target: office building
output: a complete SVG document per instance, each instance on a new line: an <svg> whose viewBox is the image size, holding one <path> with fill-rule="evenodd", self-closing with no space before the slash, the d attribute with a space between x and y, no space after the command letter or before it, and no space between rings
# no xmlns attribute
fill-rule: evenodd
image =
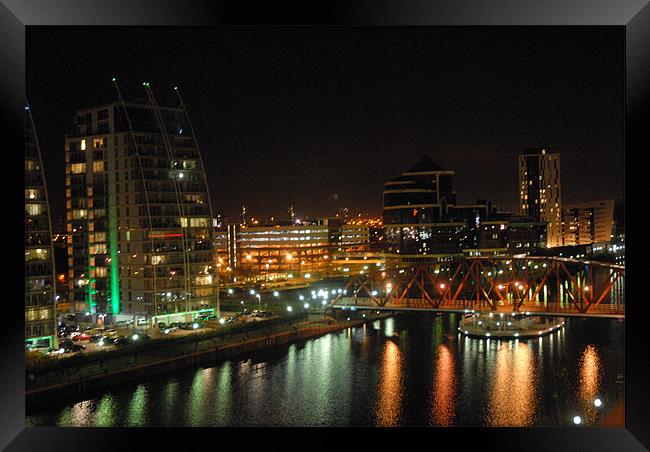
<svg viewBox="0 0 650 452"><path fill-rule="evenodd" d="M201 156L188 115L180 98L178 107L158 107L149 86L144 84L148 99L127 103L119 96L120 101L78 110L74 119L74 131L65 137L67 222L70 296L77 312L84 311L90 314L133 314L156 315L214 307L216 292L213 228L214 223L208 189Z"/></svg>
<svg viewBox="0 0 650 452"><path fill-rule="evenodd" d="M519 155L519 173L520 203L521 215L529 218L536 223L542 222L546 224L547 247L554 247L563 245L562 234L562 215L560 169L560 154L546 149L529 149Z"/></svg>

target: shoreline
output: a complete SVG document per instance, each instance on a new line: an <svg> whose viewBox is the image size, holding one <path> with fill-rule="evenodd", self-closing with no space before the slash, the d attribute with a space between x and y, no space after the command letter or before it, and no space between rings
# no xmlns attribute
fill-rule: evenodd
<svg viewBox="0 0 650 452"><path fill-rule="evenodd" d="M213 338L198 338L193 343L197 349L200 344L204 345L203 350L182 352L172 357L137 364L137 353L128 353L115 359L84 365L49 371L50 377L59 380L68 380L61 383L46 385L26 390L25 405L27 411L62 399L73 398L102 391L123 384L149 377L210 364L215 364L229 359L315 338L320 336L392 317L393 313L384 313L366 318L359 317L348 320L342 319L330 324L306 323L288 330L249 339L239 342L216 345Z"/></svg>

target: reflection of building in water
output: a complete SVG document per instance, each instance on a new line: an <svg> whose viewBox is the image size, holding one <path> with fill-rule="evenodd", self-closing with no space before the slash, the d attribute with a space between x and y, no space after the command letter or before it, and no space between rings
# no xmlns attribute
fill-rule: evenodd
<svg viewBox="0 0 650 452"><path fill-rule="evenodd" d="M456 373L454 356L446 345L442 344L438 346L436 368L432 387L431 404L431 425L448 426L452 425L455 413L456 382L455 373Z"/></svg>
<svg viewBox="0 0 650 452"><path fill-rule="evenodd" d="M600 357L595 345L589 344L584 350L579 362L579 378L578 395L580 407L585 419L583 421L587 421L592 425L596 420L597 411L594 405L594 401L599 395L602 369Z"/></svg>
<svg viewBox="0 0 650 452"><path fill-rule="evenodd" d="M537 383L536 378L535 363L530 349L525 343L516 342L500 342L496 355L496 366L489 398L488 413L488 424L494 426L527 426L532 425L535 416Z"/></svg>
<svg viewBox="0 0 650 452"><path fill-rule="evenodd" d="M382 366L380 370L380 379L377 405L376 408L377 426L396 426L400 417L401 411L402 392L401 371L401 353L398 346L390 340L386 342L383 355Z"/></svg>

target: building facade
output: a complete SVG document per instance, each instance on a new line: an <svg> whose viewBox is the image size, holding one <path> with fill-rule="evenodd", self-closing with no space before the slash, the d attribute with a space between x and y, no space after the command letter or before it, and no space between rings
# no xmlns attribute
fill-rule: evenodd
<svg viewBox="0 0 650 452"><path fill-rule="evenodd" d="M26 345L36 347L42 346L51 347L57 344L54 251L52 241L52 230L45 177L37 135L29 106L25 110L25 331Z"/></svg>
<svg viewBox="0 0 650 452"><path fill-rule="evenodd" d="M228 266L220 273L226 278L235 282L274 282L290 280L297 281L333 276L337 273L334 262L344 256L352 255L357 256L368 252L370 244L371 226L367 224L346 222L342 219L334 218L325 218L310 222L292 222L254 226L250 225L230 224L215 230L216 258Z"/></svg>
<svg viewBox="0 0 650 452"><path fill-rule="evenodd" d="M563 217L563 239L564 245L578 245L596 243L608 243L612 241L615 231L615 222L614 218L615 200L608 200L575 204L569 204L565 205L562 211Z"/></svg>
<svg viewBox="0 0 650 452"><path fill-rule="evenodd" d="M519 172L520 206L521 215L529 218L536 223L542 222L546 224L547 247L562 246L562 215L560 169L560 154L556 152L551 152L546 149L531 149L523 152L519 155Z"/></svg>
<svg viewBox="0 0 650 452"><path fill-rule="evenodd" d="M180 98L178 107L159 107L146 84L148 100L127 103L120 97L120 101L77 111L74 121L74 131L65 137L67 222L70 296L77 312L116 314L127 313L155 315L214 307L216 291L212 209L202 161L189 118Z"/></svg>

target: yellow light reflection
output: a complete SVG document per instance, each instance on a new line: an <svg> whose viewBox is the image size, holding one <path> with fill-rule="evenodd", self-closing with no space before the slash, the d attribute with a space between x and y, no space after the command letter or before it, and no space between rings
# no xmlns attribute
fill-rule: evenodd
<svg viewBox="0 0 650 452"><path fill-rule="evenodd" d="M488 423L493 426L528 426L533 423L536 405L536 387L537 387L535 366L530 348L526 344L517 342L502 342L498 347L496 359L496 368L488 408Z"/></svg>
<svg viewBox="0 0 650 452"><path fill-rule="evenodd" d="M434 425L444 426L448 426L452 425L455 412L456 380L455 375L455 360L453 355L446 345L442 344L438 346L438 354L433 386L432 397L431 423Z"/></svg>
<svg viewBox="0 0 650 452"><path fill-rule="evenodd" d="M385 345L383 356L378 395L378 400L376 408L377 424L380 426L397 426L400 415L402 397L401 376L401 361L402 357L398 346L393 341L387 341Z"/></svg>
<svg viewBox="0 0 650 452"><path fill-rule="evenodd" d="M602 368L600 358L596 346L592 345L588 345L583 352L579 362L579 381L578 394L582 410L585 414L590 423L595 423L597 411L593 402L599 395Z"/></svg>

